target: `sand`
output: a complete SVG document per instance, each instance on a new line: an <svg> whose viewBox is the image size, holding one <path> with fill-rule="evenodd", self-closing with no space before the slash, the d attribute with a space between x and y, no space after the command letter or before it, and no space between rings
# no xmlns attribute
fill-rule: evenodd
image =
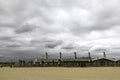
<svg viewBox="0 0 120 80"><path fill-rule="evenodd" d="M96 67L88 68L65 68L61 67L63 68L59 67L47 67L41 68L37 67L39 68L0 68L0 80L120 80L120 67L100 67L94 68Z"/></svg>

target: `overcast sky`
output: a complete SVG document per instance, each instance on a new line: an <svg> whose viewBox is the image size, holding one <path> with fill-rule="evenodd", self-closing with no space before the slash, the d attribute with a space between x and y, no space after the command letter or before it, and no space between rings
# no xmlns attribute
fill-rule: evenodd
<svg viewBox="0 0 120 80"><path fill-rule="evenodd" d="M83 55L81 56L87 55L88 51L90 51L92 55L96 55L101 56L103 51L105 51L108 56L116 57L120 57L120 4L119 6L120 0L0 0L0 57L32 57L38 57L43 54L47 51L48 53L52 55L53 54L57 55L60 51L64 54L69 54L73 55L73 52L76 51L78 55Z"/></svg>

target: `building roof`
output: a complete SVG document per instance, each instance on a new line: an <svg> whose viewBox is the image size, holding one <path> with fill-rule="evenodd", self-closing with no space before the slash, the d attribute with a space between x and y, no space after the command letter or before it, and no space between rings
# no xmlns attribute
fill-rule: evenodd
<svg viewBox="0 0 120 80"><path fill-rule="evenodd" d="M120 62L120 60L115 61L118 62Z"/></svg>
<svg viewBox="0 0 120 80"><path fill-rule="evenodd" d="M102 57L100 58L91 59L94 61L102 60L103 59L111 61L117 61L117 60L113 58Z"/></svg>
<svg viewBox="0 0 120 80"><path fill-rule="evenodd" d="M41 61L46 62L54 62L52 61L56 62L59 60L57 59L36 59L35 62L43 62Z"/></svg>
<svg viewBox="0 0 120 80"><path fill-rule="evenodd" d="M57 62L60 60L63 61L90 61L90 59L88 58L79 58L75 59L71 58L68 58L64 59L36 59L35 62L43 62L41 61L48 62L54 62L52 61Z"/></svg>

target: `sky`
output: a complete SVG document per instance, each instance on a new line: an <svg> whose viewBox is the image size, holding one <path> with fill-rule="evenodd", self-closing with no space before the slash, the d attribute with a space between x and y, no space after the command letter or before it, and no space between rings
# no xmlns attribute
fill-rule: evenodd
<svg viewBox="0 0 120 80"><path fill-rule="evenodd" d="M49 56L52 57L56 56L58 57L60 51L65 56L73 56L73 52L77 52L77 55L82 56L87 56L88 51L91 52L92 57L93 56L103 56L102 52L104 52L105 51L108 57L115 57L120 58L120 7L119 2L120 4L120 0L0 0L0 58L6 58L10 57L14 58L18 58L23 57L21 58L44 57L44 52L48 52Z"/></svg>

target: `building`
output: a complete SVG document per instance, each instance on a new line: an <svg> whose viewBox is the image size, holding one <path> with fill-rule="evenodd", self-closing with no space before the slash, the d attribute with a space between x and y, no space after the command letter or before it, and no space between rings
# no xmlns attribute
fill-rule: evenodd
<svg viewBox="0 0 120 80"><path fill-rule="evenodd" d="M120 60L117 60L116 62L116 66L120 66Z"/></svg>
<svg viewBox="0 0 120 80"><path fill-rule="evenodd" d="M116 66L116 61L113 59L102 57L104 58L93 59L93 63L92 66L99 67L110 67L108 66L112 67L110 66Z"/></svg>
<svg viewBox="0 0 120 80"><path fill-rule="evenodd" d="M48 53L45 53L46 57L42 59L36 59L34 63L35 63L36 66L42 66L40 67L47 66L57 66L70 67L85 67L90 66L92 61L90 56L90 52L89 54L89 57L86 57L78 58L76 52L74 52L74 58L68 58L64 59L62 58L62 54L60 51L60 58L58 59L49 59L48 57Z"/></svg>

